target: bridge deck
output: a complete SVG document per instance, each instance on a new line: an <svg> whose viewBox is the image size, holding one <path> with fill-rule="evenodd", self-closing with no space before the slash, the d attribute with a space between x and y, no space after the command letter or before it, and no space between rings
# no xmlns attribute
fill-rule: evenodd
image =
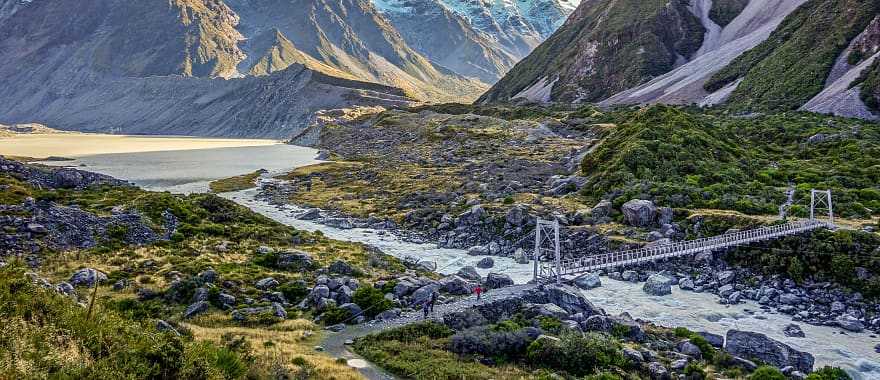
<svg viewBox="0 0 880 380"><path fill-rule="evenodd" d="M822 228L829 228L834 227L829 223L816 220L805 220L725 234L718 236L630 250L621 251L591 256L560 260L559 262L544 262L540 271L539 277L552 278L559 276L572 275L599 270L681 256L720 249L797 234Z"/></svg>

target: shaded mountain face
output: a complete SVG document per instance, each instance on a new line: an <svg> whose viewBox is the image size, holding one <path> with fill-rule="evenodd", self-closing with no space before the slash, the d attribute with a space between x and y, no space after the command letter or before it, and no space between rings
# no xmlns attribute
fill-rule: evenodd
<svg viewBox="0 0 880 380"><path fill-rule="evenodd" d="M397 30L366 0L224 0L240 18L238 30L247 38L242 47L249 57L263 57L267 54L260 41L269 33L270 38L288 41L303 54L314 59L311 63L305 62L309 68L324 71L327 66L332 69L328 74L336 75L340 72L359 80L375 82L402 88L410 94L420 99L472 99L487 86L483 83L466 78L432 62L411 48ZM244 73L249 72L260 63L259 59L250 58L237 68Z"/></svg>
<svg viewBox="0 0 880 380"><path fill-rule="evenodd" d="M701 46L705 30L698 19L688 8L688 1L682 0L664 2L631 0L586 0L552 36L512 69L507 75L480 98L480 102L504 101L519 97L537 101L597 101L669 71L678 64L693 56Z"/></svg>
<svg viewBox="0 0 880 380"><path fill-rule="evenodd" d="M724 105L738 112L802 110L873 119L877 118L878 88L877 57L880 2L873 0L697 0L666 3L592 0L584 2L561 28L479 99L483 102L523 99L533 101L594 102L604 105L661 103L674 104ZM657 28L645 27L660 24L672 25L665 34ZM665 46L676 60L670 65L669 56L656 46Z"/></svg>
<svg viewBox="0 0 880 380"><path fill-rule="evenodd" d="M240 18L220 0L159 0L139 1L115 0L54 0L20 3L0 25L0 81L0 120L7 122L39 122L58 128L109 132L179 134L287 138L305 127L316 110L348 107L355 104L376 105L402 105L412 101L400 90L392 87L331 77L306 67L315 62L296 55L296 49L278 35L265 39L270 46L259 61L267 73L284 64L287 68L272 75L225 80L218 77L240 77L237 67L246 57L236 43L244 37L236 28ZM0 9L12 9L7 0Z"/></svg>

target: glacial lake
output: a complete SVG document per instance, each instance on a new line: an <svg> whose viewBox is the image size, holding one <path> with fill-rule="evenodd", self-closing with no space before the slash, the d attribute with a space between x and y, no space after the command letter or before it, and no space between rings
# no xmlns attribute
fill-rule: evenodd
<svg viewBox="0 0 880 380"><path fill-rule="evenodd" d="M53 156L74 159L65 161L38 161L45 165L68 166L109 175L129 181L148 190L186 193L207 191L209 181L253 172L262 168L272 173L278 173L291 168L315 163L316 149L283 144L279 141L261 140L205 138L168 136L136 136L66 133L52 134L26 134L0 139L0 155L8 155L41 158Z"/></svg>

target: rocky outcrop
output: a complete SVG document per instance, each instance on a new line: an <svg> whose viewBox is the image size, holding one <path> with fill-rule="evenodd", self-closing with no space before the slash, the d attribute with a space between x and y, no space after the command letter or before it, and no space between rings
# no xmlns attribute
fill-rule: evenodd
<svg viewBox="0 0 880 380"><path fill-rule="evenodd" d="M647 279L642 289L647 293L651 295L660 296L667 295L671 294L671 285L669 280L666 276L659 274L654 274Z"/></svg>
<svg viewBox="0 0 880 380"><path fill-rule="evenodd" d="M785 344L772 339L763 334L752 332L741 331L732 329L728 331L724 347L724 350L734 355L747 359L753 359L773 365L779 368L790 366L804 373L810 373L813 369L814 359L811 354L804 352L798 351Z"/></svg>

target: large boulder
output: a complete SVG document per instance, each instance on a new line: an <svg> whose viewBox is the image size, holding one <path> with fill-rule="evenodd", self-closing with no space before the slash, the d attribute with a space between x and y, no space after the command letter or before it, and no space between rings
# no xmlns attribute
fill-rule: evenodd
<svg viewBox="0 0 880 380"><path fill-rule="evenodd" d="M530 262L530 258L522 248L517 248L514 252L512 258L513 256L514 261L519 264L527 264Z"/></svg>
<svg viewBox="0 0 880 380"><path fill-rule="evenodd" d="M279 282L272 277L268 277L257 281L255 284L255 288L262 290L266 290L274 288L278 286Z"/></svg>
<svg viewBox="0 0 880 380"><path fill-rule="evenodd" d="M792 323L787 325L786 325L783 330L783 334L787 336L788 337L805 337L805 334L799 325Z"/></svg>
<svg viewBox="0 0 880 380"><path fill-rule="evenodd" d="M278 256L276 264L279 268L298 270L307 270L315 268L315 263L312 257L308 254L304 252L286 252Z"/></svg>
<svg viewBox="0 0 880 380"><path fill-rule="evenodd" d="M836 318L835 321L838 326L846 330L854 332L859 332L863 331L865 327L863 323L858 319L848 314L844 314Z"/></svg>
<svg viewBox="0 0 880 380"><path fill-rule="evenodd" d="M351 265L346 262L341 260L334 261L329 267L329 272L334 273L346 275L351 275L354 273L354 269Z"/></svg>
<svg viewBox="0 0 880 380"><path fill-rule="evenodd" d="M527 208L522 205L518 205L511 208L505 217L505 221L511 226L518 227L526 225L529 217Z"/></svg>
<svg viewBox="0 0 880 380"><path fill-rule="evenodd" d="M643 286L643 290L647 293L652 295L659 296L667 295L671 294L671 287L670 283L669 278L661 274L652 274L647 280Z"/></svg>
<svg viewBox="0 0 880 380"><path fill-rule="evenodd" d="M83 286L90 287L97 281L99 283L108 281L107 275L102 272L97 270L93 268L82 268L84 269L77 270L71 277L68 282L75 287L79 286Z"/></svg>
<svg viewBox="0 0 880 380"><path fill-rule="evenodd" d="M577 288L567 285L543 285L536 288L530 289L524 293L524 301L534 303L552 303L559 306L570 314L582 313L583 317L588 317L594 315L604 315L604 310L595 306L583 296Z"/></svg>
<svg viewBox="0 0 880 380"><path fill-rule="evenodd" d="M534 318L539 316L550 317L562 320L568 317L568 313L560 307L551 303L541 304L526 303L528 304L523 305L522 310L523 315L527 318Z"/></svg>
<svg viewBox="0 0 880 380"><path fill-rule="evenodd" d="M790 366L804 373L808 373L812 371L814 363L814 357L809 353L798 351L783 343L770 338L763 334L753 332L741 331L732 329L727 332L724 350L733 355L751 360L755 360L773 365L779 368Z"/></svg>
<svg viewBox="0 0 880 380"><path fill-rule="evenodd" d="M594 206L591 210L590 214L592 218L597 219L597 220L603 218L611 216L612 207L612 203L608 200L602 200Z"/></svg>
<svg viewBox="0 0 880 380"><path fill-rule="evenodd" d="M494 260L490 257L484 257L475 265L479 268L481 268L485 269L492 268L494 265Z"/></svg>
<svg viewBox="0 0 880 380"><path fill-rule="evenodd" d="M461 277L465 279L470 281L474 281L478 282L482 280L482 278L475 268L472 266L466 266L459 269L456 274Z"/></svg>
<svg viewBox="0 0 880 380"><path fill-rule="evenodd" d="M439 281L443 291L455 295L466 295L472 293L475 286L473 283L457 275L452 275L444 278Z"/></svg>
<svg viewBox="0 0 880 380"><path fill-rule="evenodd" d="M601 281L599 277L598 273L588 273L574 279L573 283L579 288L584 289L592 289L601 286Z"/></svg>
<svg viewBox="0 0 880 380"><path fill-rule="evenodd" d="M199 301L188 306L184 312L183 317L185 319L191 318L195 316L203 313L207 311L209 307L208 302L204 301Z"/></svg>
<svg viewBox="0 0 880 380"><path fill-rule="evenodd" d="M432 283L421 287L412 293L411 298L413 304L421 304L429 300L432 293L437 292L441 287L440 283Z"/></svg>
<svg viewBox="0 0 880 380"><path fill-rule="evenodd" d="M657 209L653 202L647 200L633 199L623 204L621 210L624 216L624 222L629 225L639 227L648 227L654 224L656 216Z"/></svg>
<svg viewBox="0 0 880 380"><path fill-rule="evenodd" d="M489 273L485 282L485 287L488 289L496 289L514 285L513 281L508 275L499 273Z"/></svg>

